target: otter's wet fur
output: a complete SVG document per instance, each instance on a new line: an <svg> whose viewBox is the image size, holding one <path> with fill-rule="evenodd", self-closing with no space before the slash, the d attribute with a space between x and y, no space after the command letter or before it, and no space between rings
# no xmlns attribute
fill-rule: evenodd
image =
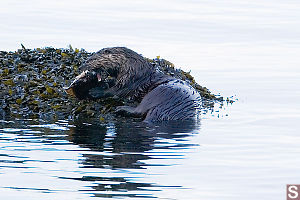
<svg viewBox="0 0 300 200"><path fill-rule="evenodd" d="M94 98L90 93L91 89L96 88L100 91L97 97L101 97L116 96L120 98L124 98L135 101L140 103L137 107L123 106L117 108L116 111L125 115L131 115L145 117L146 121L182 120L194 118L197 118L201 103L201 98L199 93L187 83L183 81L167 75L162 72L157 68L149 63L145 58L133 51L124 47L104 48L91 56L81 68L82 72L67 89L68 93L73 95L80 99L89 98Z"/></svg>

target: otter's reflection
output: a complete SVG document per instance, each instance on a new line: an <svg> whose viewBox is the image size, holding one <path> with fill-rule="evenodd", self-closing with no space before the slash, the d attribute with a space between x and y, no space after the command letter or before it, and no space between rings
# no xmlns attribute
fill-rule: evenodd
<svg viewBox="0 0 300 200"><path fill-rule="evenodd" d="M149 156L149 151L154 151L157 149L162 149L172 151L178 151L182 148L189 148L195 145L184 142L182 142L186 137L198 132L200 128L200 122L190 121L173 121L156 124L147 124L130 120L132 121L118 121L104 125L95 124L91 125L78 122L75 127L71 130L69 137L70 141L82 147L89 148L91 151L99 153L86 153L82 162L84 168L108 168L113 170L118 169L142 169L150 166L143 161L154 158ZM89 177L85 176L76 180L88 181L115 182L119 184L98 184L97 186L93 186L93 190L98 191L113 191L115 192L122 191L123 194L109 194L111 195L97 193L95 196L107 197L120 196L118 195L131 197L133 193L126 195L125 191L132 191L130 192L145 190L149 191L151 187L165 187L158 184L142 183L138 183L131 181L126 178L116 177ZM164 144L167 142L161 142L166 139L174 141L170 144ZM172 165L169 160L165 165Z"/></svg>

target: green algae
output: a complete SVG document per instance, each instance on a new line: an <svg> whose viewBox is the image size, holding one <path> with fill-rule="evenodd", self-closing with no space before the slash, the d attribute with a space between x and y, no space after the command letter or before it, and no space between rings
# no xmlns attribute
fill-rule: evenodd
<svg viewBox="0 0 300 200"><path fill-rule="evenodd" d="M14 52L10 52L0 51L0 102L2 110L8 115L12 117L25 118L45 118L43 117L66 119L72 119L84 117L98 118L101 122L114 118L113 112L117 106L128 105L128 101L121 99L111 98L92 100L79 100L69 96L64 91L63 87L68 86L73 79L79 74L81 65L93 54L82 49L74 48L70 46L66 49L61 48L59 49L50 47L31 49L26 49L22 44L22 48ZM157 67L164 73L169 75L186 81L198 91L204 99L210 100L210 106L215 101L222 101L223 99L212 94L208 89L197 84L193 76L188 72L175 68L174 64L164 59L158 57L154 59L145 58L148 62Z"/></svg>

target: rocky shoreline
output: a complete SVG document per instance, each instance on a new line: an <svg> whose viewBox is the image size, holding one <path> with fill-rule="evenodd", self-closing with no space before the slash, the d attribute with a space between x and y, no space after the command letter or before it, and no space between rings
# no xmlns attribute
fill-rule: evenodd
<svg viewBox="0 0 300 200"><path fill-rule="evenodd" d="M26 49L22 44L22 49L12 52L0 51L0 114L4 117L20 118L67 119L71 120L82 117L97 118L101 121L111 120L115 117L113 113L115 107L121 105L134 104L137 102L130 102L125 99L110 98L94 100L84 100L80 101L67 95L62 87L68 86L73 79L79 74L81 66L89 56L93 54L82 49L72 48L58 49L50 47L31 49ZM185 72L180 69L176 69L172 63L158 57L154 59L146 59L164 73L186 81L192 85L197 90L198 90L203 98L203 108L207 109L213 106L215 102L222 102L224 98L213 95L208 89L197 84L189 72Z"/></svg>

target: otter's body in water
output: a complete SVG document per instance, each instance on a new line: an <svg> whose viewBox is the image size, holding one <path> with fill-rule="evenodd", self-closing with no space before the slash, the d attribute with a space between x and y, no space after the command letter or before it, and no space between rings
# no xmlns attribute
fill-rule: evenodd
<svg viewBox="0 0 300 200"><path fill-rule="evenodd" d="M66 90L69 94L76 96L79 99L96 97L90 94L93 89L97 88L97 98L112 96L117 96L120 98L126 98L140 103L137 107L123 106L117 107L116 112L125 115L131 115L144 117L146 121L184 120L189 119L197 119L201 105L201 98L199 93L187 83L183 81L164 74L148 62L142 56L131 50L124 47L115 47L113 48L106 48L99 51L88 59L81 69L83 71Z"/></svg>

